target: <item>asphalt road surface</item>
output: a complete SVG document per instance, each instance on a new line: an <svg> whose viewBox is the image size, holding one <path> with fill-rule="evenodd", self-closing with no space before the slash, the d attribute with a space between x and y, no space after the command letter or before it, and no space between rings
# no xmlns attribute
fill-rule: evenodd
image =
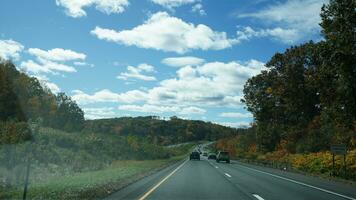
<svg viewBox="0 0 356 200"><path fill-rule="evenodd" d="M215 160L208 160L204 157L199 161L194 161L185 160L169 167L153 175L147 177L111 195L106 199L124 199L157 200L170 200L209 199L225 200L226 199L236 199L243 200L247 199L258 200L273 200L277 199L290 200L339 200L356 199L356 187L351 185L329 181L322 179L274 169L249 165L233 161L229 164L223 163L216 163Z"/></svg>

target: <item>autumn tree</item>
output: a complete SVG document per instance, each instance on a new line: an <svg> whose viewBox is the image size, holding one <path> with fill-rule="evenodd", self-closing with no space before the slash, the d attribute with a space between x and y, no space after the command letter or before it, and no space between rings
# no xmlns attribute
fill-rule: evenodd
<svg viewBox="0 0 356 200"><path fill-rule="evenodd" d="M321 14L321 27L325 40L317 43L310 42L299 46L289 48L283 53L276 53L266 65L267 70L249 79L244 86L244 101L249 111L253 113L256 124L256 140L260 151L273 151L281 141L290 152L318 151L329 149L330 143L343 143L351 145L351 139L356 137L356 63L355 47L356 35L355 30L356 16L354 0L331 0L329 4L322 7Z"/></svg>
<svg viewBox="0 0 356 200"><path fill-rule="evenodd" d="M322 113L322 121L324 132L330 131L334 133L334 142L350 143L351 137L355 137L356 129L356 53L356 34L355 30L356 26L356 0L331 0L329 4L322 7L321 18L322 33L325 38L325 42L321 42L320 55L323 61L319 70L319 82Z"/></svg>
<svg viewBox="0 0 356 200"><path fill-rule="evenodd" d="M56 121L55 126L60 129L62 128L67 131L78 131L82 129L84 124L84 113L78 105L69 97L64 93L59 93L56 97L57 106L58 106L56 114Z"/></svg>

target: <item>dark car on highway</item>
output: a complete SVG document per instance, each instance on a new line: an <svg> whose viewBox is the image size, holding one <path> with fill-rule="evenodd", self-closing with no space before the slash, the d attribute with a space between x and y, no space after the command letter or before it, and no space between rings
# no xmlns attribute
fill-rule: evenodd
<svg viewBox="0 0 356 200"><path fill-rule="evenodd" d="M190 160L197 159L195 160L200 160L200 154L197 152L195 151L191 153L190 156Z"/></svg>
<svg viewBox="0 0 356 200"><path fill-rule="evenodd" d="M230 163L230 157L228 152L226 151L220 151L217 156L216 161L216 162L225 161L227 162L225 163Z"/></svg>
<svg viewBox="0 0 356 200"><path fill-rule="evenodd" d="M215 161L216 157L216 154L212 154L214 153L208 155L208 159L214 159Z"/></svg>

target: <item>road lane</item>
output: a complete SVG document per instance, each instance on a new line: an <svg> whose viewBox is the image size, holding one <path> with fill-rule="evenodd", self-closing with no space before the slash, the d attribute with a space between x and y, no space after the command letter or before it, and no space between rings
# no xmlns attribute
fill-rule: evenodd
<svg viewBox="0 0 356 200"><path fill-rule="evenodd" d="M183 161L165 169L155 174L145 178L125 188L110 196L108 199L140 199L144 200L179 199L243 199L263 200L286 199L291 200L298 199L320 199L331 200L352 199L356 197L356 188L352 186L316 178L288 172L284 172L279 170L243 164L234 161L230 164L222 163L217 163L211 160L207 160L204 156L202 161L188 161L182 165ZM319 190L308 186L314 186L329 191L336 192L333 194Z"/></svg>
<svg viewBox="0 0 356 200"><path fill-rule="evenodd" d="M253 199L251 195L246 194L238 188L233 185L229 181L223 174L217 173L216 169L212 167L209 163L203 160L201 161L197 161L189 161L173 175L168 179L146 198L148 200L164 200L169 199L173 200L192 199L238 199L245 200Z"/></svg>
<svg viewBox="0 0 356 200"><path fill-rule="evenodd" d="M227 173L231 175L231 182L236 185L237 185L243 190L248 193L257 194L265 199L288 199L292 200L296 199L324 199L329 200L355 199L356 193L356 188L353 186L346 185L329 181L323 180L313 177L309 177L298 174L271 169L252 166L246 166L236 162L232 162L231 164L222 163L218 163L210 161L211 165L220 167L217 170L221 171L221 173ZM328 185L330 186L326 189L321 187ZM308 180L308 183L304 183L303 180Z"/></svg>
<svg viewBox="0 0 356 200"><path fill-rule="evenodd" d="M185 165L188 160L186 160L169 174L158 183L142 196L139 200L144 200L153 192L163 183L169 178L182 167Z"/></svg>

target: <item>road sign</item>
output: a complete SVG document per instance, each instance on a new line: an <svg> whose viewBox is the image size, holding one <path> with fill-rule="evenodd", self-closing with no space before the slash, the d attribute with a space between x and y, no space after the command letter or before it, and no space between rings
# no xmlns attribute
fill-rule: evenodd
<svg viewBox="0 0 356 200"><path fill-rule="evenodd" d="M334 144L336 145L331 145L330 150L332 154L333 167L333 171L332 174L335 175L335 155L343 155L344 165L344 175L346 179L346 156L347 150L346 145L342 144Z"/></svg>
<svg viewBox="0 0 356 200"><path fill-rule="evenodd" d="M337 144L339 145L331 145L330 151L334 154L339 155L344 155L348 152L347 151L346 145L342 144Z"/></svg>

